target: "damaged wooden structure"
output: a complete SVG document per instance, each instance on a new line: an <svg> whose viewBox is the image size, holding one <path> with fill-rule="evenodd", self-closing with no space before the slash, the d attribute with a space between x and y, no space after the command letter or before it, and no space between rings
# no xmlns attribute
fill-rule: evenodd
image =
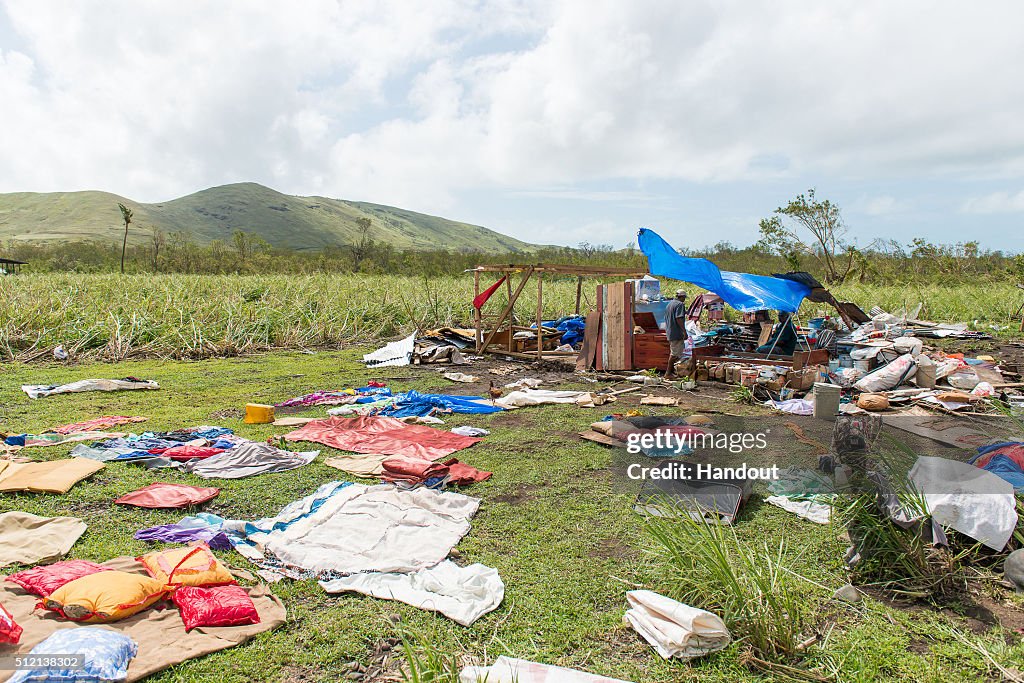
<svg viewBox="0 0 1024 683"><path fill-rule="evenodd" d="M473 269L474 279L474 322L477 353L493 353L526 359L541 360L548 358L572 359L578 356L576 351L554 351L561 333L543 326L543 283L546 276L576 278L575 314L580 314L584 278L639 279L646 275L646 271L636 269L541 263L533 264L480 265ZM531 279L536 281L536 304L530 324L522 324L515 316L516 305L524 294ZM502 283L505 287L506 303L498 312L484 313L483 308L489 295L495 293ZM481 291L481 277L484 273L498 276L498 281ZM514 339L518 331L535 333L535 338L526 340ZM620 320L619 327L632 329L632 318ZM587 328L591 326L592 312L587 318ZM619 282L616 286L631 285Z"/></svg>

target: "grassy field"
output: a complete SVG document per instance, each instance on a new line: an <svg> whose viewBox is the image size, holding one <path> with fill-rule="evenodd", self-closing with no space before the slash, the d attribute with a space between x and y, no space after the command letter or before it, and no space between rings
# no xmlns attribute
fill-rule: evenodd
<svg viewBox="0 0 1024 683"><path fill-rule="evenodd" d="M112 360L148 356L198 358L272 349L337 348L397 336L415 328L471 324L472 277L427 278L349 274L238 276L48 274L0 277L0 360L29 360L61 345L79 357ZM992 333L991 325L1001 327L1000 335L1015 334L1019 323L1010 319L1020 302L1020 292L1012 284L890 287L851 284L836 290L837 297L858 303L865 311L876 304L895 313L925 303L924 316L937 321L966 321ZM570 279L545 283L545 315L554 319L574 310L576 281ZM533 320L532 296L523 296L519 312L524 320ZM594 282L584 286L584 309L594 301ZM801 313L806 319L823 310L819 304L806 304Z"/></svg>
<svg viewBox="0 0 1024 683"><path fill-rule="evenodd" d="M393 602L353 596L328 597L314 581L284 581L273 586L288 608L288 624L245 645L177 666L150 679L159 682L338 681L351 661L368 663L379 643L398 634L394 616L424 644L452 654L487 660L505 654L588 670L642 683L766 680L739 662L743 643L690 663L663 661L622 623L625 591L637 587L669 591L675 578L631 508L635 493L615 471L614 452L575 436L605 411L553 405L482 417L455 416L446 425L471 424L491 429L491 436L458 457L495 475L467 492L484 500L471 532L457 547L465 560L497 567L506 585L505 603L468 629L440 617ZM40 364L4 366L0 388L0 429L30 433L63 423L108 414L149 415L145 428L159 430L202 424L222 424L249 438L262 439L286 430L217 417L250 401L274 402L313 390L361 385L372 378L389 378L393 388L450 389L451 385L430 369L395 368L384 374L366 372L356 361L362 348L339 352L283 353L191 362L131 361L115 365L87 364L65 367ZM905 609L872 598L853 606L828 599L847 579L840 559L846 545L838 528L814 525L760 502L760 489L743 511L734 529L747 547L780 550L788 568L805 578L798 581L811 629L822 637L807 653L808 665L831 681L970 681L999 679L995 664L1020 667L1024 662L1020 635L994 625L973 606L956 603ZM125 464L111 465L64 496L3 495L0 509L81 516L90 526L70 556L102 561L115 556L141 554L147 546L131 537L136 529L180 520L182 512L127 509L110 504L117 495L158 480L204 485L206 480L175 471L151 471ZM295 471L215 483L223 493L203 509L229 518L252 519L276 513L284 504L345 475L318 462ZM159 380L161 391L66 395L30 401L18 385L127 374ZM785 448L790 460L814 466L813 448L787 440ZM999 592L990 597L1009 610L1024 608L1024 599ZM290 289L287 301L326 292L330 281L323 278L320 290ZM60 457L69 446L23 451L34 458ZM238 554L222 553L222 558L239 567L252 569ZM738 406L706 398L700 404L735 411ZM159 278L151 287L177 285L181 280ZM182 307L202 306L197 295L179 302ZM812 420L804 420L811 435L821 440ZM687 414L681 410L662 408L660 414ZM614 407L618 411L630 407L626 399ZM125 303L112 300L112 313Z"/></svg>

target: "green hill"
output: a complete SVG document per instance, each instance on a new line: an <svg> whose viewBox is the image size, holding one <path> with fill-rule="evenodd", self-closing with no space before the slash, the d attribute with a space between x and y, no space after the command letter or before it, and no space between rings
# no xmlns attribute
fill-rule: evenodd
<svg viewBox="0 0 1024 683"><path fill-rule="evenodd" d="M124 231L117 203L124 203L134 210L134 223L128 241L138 243L147 240L154 226L168 233L179 231L189 233L196 242L229 241L235 229L258 235L274 246L298 250L314 250L355 242L357 218L372 218L374 240L387 241L399 249L443 249L500 252L531 250L531 245L482 227L382 205L326 198L287 195L255 183L240 183L211 188L163 203L143 204L107 192L16 193L0 194L0 240L43 241L47 240L120 242Z"/></svg>

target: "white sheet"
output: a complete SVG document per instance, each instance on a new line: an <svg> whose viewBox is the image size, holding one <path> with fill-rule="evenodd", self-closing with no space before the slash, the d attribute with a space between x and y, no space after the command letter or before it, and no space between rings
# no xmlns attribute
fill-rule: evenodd
<svg viewBox="0 0 1024 683"><path fill-rule="evenodd" d="M919 456L909 474L909 479L923 496L933 519L941 525L950 527L1000 552L1009 540L1018 521L1013 485L992 473L962 462L929 456Z"/></svg>
<svg viewBox="0 0 1024 683"><path fill-rule="evenodd" d="M514 391L505 396L494 401L495 404L505 408L513 408L545 404L576 404L580 398L586 395L587 392L530 389L525 389L520 391Z"/></svg>
<svg viewBox="0 0 1024 683"><path fill-rule="evenodd" d="M96 391L147 390L159 389L158 383L154 381L132 381L117 379L87 379L61 385L22 385L22 389L30 398L35 399L57 394Z"/></svg>
<svg viewBox="0 0 1024 683"><path fill-rule="evenodd" d="M832 506L830 505L809 500L800 500L778 495L774 495L764 498L766 502L792 513L803 519L820 524L829 524Z"/></svg>
<svg viewBox="0 0 1024 683"><path fill-rule="evenodd" d="M576 670L542 664L503 656L499 656L490 667L476 667L472 666L464 668L460 674L460 683L540 683L631 683L620 679L615 679Z"/></svg>
<svg viewBox="0 0 1024 683"><path fill-rule="evenodd" d="M624 621L630 625L665 659L676 658L689 659L723 649L729 644L731 637L722 619L716 615L684 604L648 590L627 591L627 598L630 608L625 614Z"/></svg>
<svg viewBox="0 0 1024 683"><path fill-rule="evenodd" d="M378 598L397 600L416 607L438 612L464 626L470 626L483 615L497 608L502 602L504 595L504 585L496 569L479 564L462 567L447 559L435 566L410 574L377 572L357 574L329 581L319 582L327 593L356 592Z"/></svg>
<svg viewBox="0 0 1024 683"><path fill-rule="evenodd" d="M274 531L267 535L265 548L286 563L319 573L333 571L344 574L372 571L379 572L412 572L438 564L470 529L470 520L479 508L480 500L454 492L439 492L425 487L406 492L389 485L369 486L354 484L337 491L313 513L281 531Z"/></svg>
<svg viewBox="0 0 1024 683"><path fill-rule="evenodd" d="M414 333L404 339L388 343L382 348L363 356L364 363L369 367L400 366L408 365L414 352L416 334Z"/></svg>

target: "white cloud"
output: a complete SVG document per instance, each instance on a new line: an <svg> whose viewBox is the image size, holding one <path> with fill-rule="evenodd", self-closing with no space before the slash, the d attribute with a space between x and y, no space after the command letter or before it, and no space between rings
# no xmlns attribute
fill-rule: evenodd
<svg viewBox="0 0 1024 683"><path fill-rule="evenodd" d="M439 0L428 5L368 0L175 2L6 0L3 5L19 49L0 49L0 141L0 191L103 188L144 200L164 199L205 186L241 180L263 181L284 191L322 194L449 212L464 190L520 191L552 187L570 194L593 181L663 179L703 182L826 175L835 179L1024 176L1024 82L1003 76L1024 54L1018 31L1024 7L1007 0L974 7L954 2L759 2L677 3L664 1L542 0ZM902 207L893 197L881 196L867 202L863 211L874 216Z"/></svg>
<svg viewBox="0 0 1024 683"><path fill-rule="evenodd" d="M962 207L963 213L987 214L1024 212L1024 190L1014 193L996 192L967 200Z"/></svg>

